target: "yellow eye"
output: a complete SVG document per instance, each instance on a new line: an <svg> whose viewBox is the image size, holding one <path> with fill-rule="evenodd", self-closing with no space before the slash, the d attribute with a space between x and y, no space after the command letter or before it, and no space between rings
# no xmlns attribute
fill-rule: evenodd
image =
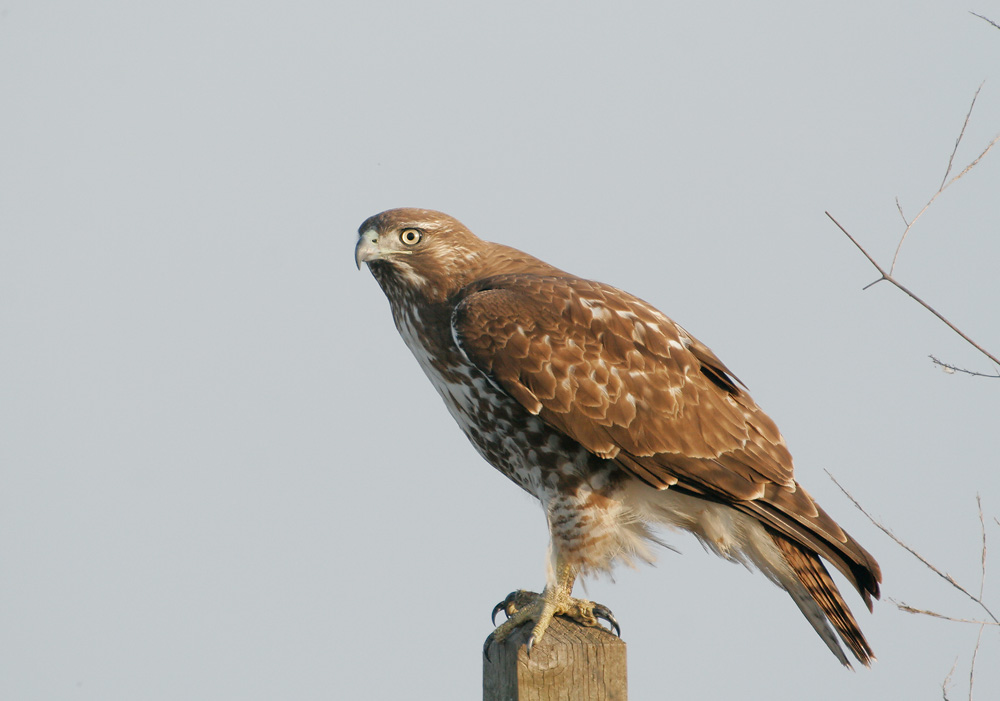
<svg viewBox="0 0 1000 701"><path fill-rule="evenodd" d="M406 228L400 234L400 239L403 244L409 246L413 246L420 242L422 234L419 230L412 228Z"/></svg>

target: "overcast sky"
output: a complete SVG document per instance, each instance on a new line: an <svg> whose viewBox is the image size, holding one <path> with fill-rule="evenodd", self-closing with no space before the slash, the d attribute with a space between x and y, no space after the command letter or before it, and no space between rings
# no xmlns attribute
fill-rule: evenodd
<svg viewBox="0 0 1000 701"><path fill-rule="evenodd" d="M988 373L989 363L933 317L885 283L863 292L877 273L823 214L828 209L884 263L903 232L894 197L911 218L938 187L974 91L986 81L955 160L960 170L1000 131L1000 31L967 11L1000 21L999 0L687 2L77 2L0 0L0 690L2 699L156 699L478 698L490 608L512 589L542 587L547 533L539 505L483 462L462 436L394 330L386 301L368 272L354 269L355 229L368 215L395 206L447 210L483 237L522 248L564 269L625 288L653 303L714 349L780 426L796 459L798 480L882 563L886 596L963 618L984 614L883 535L831 484L827 469L912 546L975 592L979 589L979 491L993 545L986 597L1000 610L999 381L944 374L927 355ZM934 699L957 657L952 698L964 698L977 627L908 615L883 600L872 615L844 589L880 661L870 670L842 670L787 596L764 578L704 553L691 537L678 532L657 565L588 584L586 593L614 610L628 645L631 698ZM1000 149L942 195L911 232L898 262L898 277L995 354L999 351ZM1000 633L984 634L976 683L977 699L1000 698Z"/></svg>

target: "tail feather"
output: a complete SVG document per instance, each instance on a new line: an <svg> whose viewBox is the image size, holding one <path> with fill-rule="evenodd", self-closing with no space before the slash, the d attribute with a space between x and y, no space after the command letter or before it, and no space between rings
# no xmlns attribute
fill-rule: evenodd
<svg viewBox="0 0 1000 701"><path fill-rule="evenodd" d="M871 649L849 608L819 557L786 537L771 531L771 536L798 581L785 583L788 592L823 640L845 666L852 667L830 630L829 623L858 660L867 667L876 659Z"/></svg>
<svg viewBox="0 0 1000 701"><path fill-rule="evenodd" d="M675 488L653 491L636 480L625 499L638 525L655 524L684 529L694 534L707 550L731 561L757 568L773 582L787 591L801 612L840 662L850 669L851 665L840 639L862 664L869 666L876 658L821 558L825 558L845 574L870 606L872 596L878 597L881 577L876 561L834 523L840 538L835 542L824 540L821 533L814 533L795 521L764 512L765 519L756 512L741 507L755 502L728 504ZM648 530L635 531L638 538L651 538ZM829 518L816 507L816 515L825 519Z"/></svg>

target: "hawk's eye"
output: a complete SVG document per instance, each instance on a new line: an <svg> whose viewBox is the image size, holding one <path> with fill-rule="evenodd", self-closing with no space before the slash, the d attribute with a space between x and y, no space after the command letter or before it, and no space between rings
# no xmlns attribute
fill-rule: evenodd
<svg viewBox="0 0 1000 701"><path fill-rule="evenodd" d="M400 234L400 239L402 243L408 246L413 246L420 242L422 235L419 230L412 228L406 228Z"/></svg>

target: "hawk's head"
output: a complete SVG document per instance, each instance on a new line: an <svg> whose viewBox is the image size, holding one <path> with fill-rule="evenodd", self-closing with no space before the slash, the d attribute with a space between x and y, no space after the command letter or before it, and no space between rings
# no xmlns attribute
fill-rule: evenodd
<svg viewBox="0 0 1000 701"><path fill-rule="evenodd" d="M475 278L482 255L483 242L454 218L437 211L409 208L401 208L384 211L367 219L359 228L359 238L355 251L356 265L367 263L370 270L390 299L415 296L431 301L444 301L453 292Z"/></svg>

